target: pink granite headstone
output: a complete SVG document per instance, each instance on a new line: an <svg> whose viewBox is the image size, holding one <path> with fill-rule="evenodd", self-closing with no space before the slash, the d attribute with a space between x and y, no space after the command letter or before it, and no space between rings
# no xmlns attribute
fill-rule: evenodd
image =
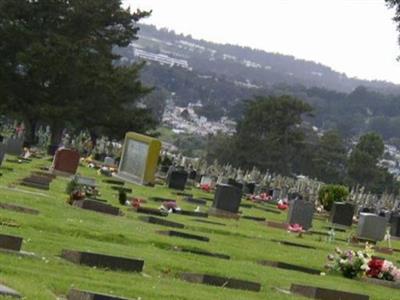
<svg viewBox="0 0 400 300"><path fill-rule="evenodd" d="M79 165L79 163L80 157L78 151L70 149L61 149L57 150L54 157L52 169L56 172L68 174L75 174Z"/></svg>

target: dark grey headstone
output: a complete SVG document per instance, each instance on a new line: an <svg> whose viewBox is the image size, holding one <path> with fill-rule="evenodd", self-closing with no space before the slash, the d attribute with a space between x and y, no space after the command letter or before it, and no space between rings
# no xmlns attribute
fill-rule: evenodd
<svg viewBox="0 0 400 300"><path fill-rule="evenodd" d="M308 202L304 200L295 200L297 201L292 201L289 206L289 209L287 219L287 223L292 225L293 224L298 224L302 226L304 230L307 230L312 227L312 223L314 211L314 205L310 202Z"/></svg>
<svg viewBox="0 0 400 300"><path fill-rule="evenodd" d="M1 143L0 144L0 166L1 166L5 156L6 152L6 145Z"/></svg>
<svg viewBox="0 0 400 300"><path fill-rule="evenodd" d="M163 226L178 228L183 228L185 227L184 224L179 223L165 220L166 219L163 219L151 216L143 216L139 217L140 220L153 224L155 224Z"/></svg>
<svg viewBox="0 0 400 300"><path fill-rule="evenodd" d="M269 266L273 267L287 270L296 271L309 274L316 275L320 275L321 271L319 270L301 266L291 264L283 262L275 261L263 260L258 262L262 265Z"/></svg>
<svg viewBox="0 0 400 300"><path fill-rule="evenodd" d="M11 138L6 141L6 153L10 155L19 156L21 156L23 152L23 142L24 142L22 138Z"/></svg>
<svg viewBox="0 0 400 300"><path fill-rule="evenodd" d="M23 239L20 237L13 236L9 235L0 234L0 248L8 250L16 251L20 251L21 249Z"/></svg>
<svg viewBox="0 0 400 300"><path fill-rule="evenodd" d="M261 284L256 282L247 281L238 279L223 277L204 274L188 273L181 273L181 279L193 283L200 283L215 286L227 288L236 289L246 290L258 292L261 290Z"/></svg>
<svg viewBox="0 0 400 300"><path fill-rule="evenodd" d="M396 237L400 237L400 214L393 214L391 220L391 235Z"/></svg>
<svg viewBox="0 0 400 300"><path fill-rule="evenodd" d="M335 202L332 207L330 217L330 221L332 224L350 227L352 225L354 213L355 211L355 207L353 204L349 203L341 203Z"/></svg>
<svg viewBox="0 0 400 300"><path fill-rule="evenodd" d="M360 216L357 229L357 237L369 240L375 241L379 241L383 240L386 232L387 222L387 218L379 216L375 214L369 213L361 213Z"/></svg>
<svg viewBox="0 0 400 300"><path fill-rule="evenodd" d="M167 184L168 188L180 190L184 190L188 178L188 174L186 171L180 170L174 170L176 171L172 171L167 178Z"/></svg>
<svg viewBox="0 0 400 300"><path fill-rule="evenodd" d="M233 213L238 213L242 195L241 190L234 186L230 185L221 184L217 186L213 204L212 206L217 209L227 211Z"/></svg>
<svg viewBox="0 0 400 300"><path fill-rule="evenodd" d="M245 183L243 187L243 193L246 194L254 194L256 185L254 184L256 183Z"/></svg>
<svg viewBox="0 0 400 300"><path fill-rule="evenodd" d="M21 298L22 296L16 291L10 288L0 284L0 296L8 297L13 298Z"/></svg>
<svg viewBox="0 0 400 300"><path fill-rule="evenodd" d="M165 235L176 237L184 238L187 239L191 239L205 242L209 242L209 238L208 237L191 234L185 233L184 232L169 230L171 231L158 231L158 233Z"/></svg>
<svg viewBox="0 0 400 300"><path fill-rule="evenodd" d="M295 284L291 284L291 292L305 297L313 299L326 300L369 300L369 296L365 295L347 292L335 290L316 287L299 285Z"/></svg>
<svg viewBox="0 0 400 300"><path fill-rule="evenodd" d="M119 208L99 201L85 199L87 200L82 200L74 201L73 204L74 206L87 210L89 210L106 214L114 215L116 216L120 214Z"/></svg>
<svg viewBox="0 0 400 300"><path fill-rule="evenodd" d="M145 261L141 260L130 258L107 255L95 253L75 251L71 250L62 250L61 257L73 263L82 265L86 265L91 267L95 267L106 268L112 270L117 270L137 272L141 272Z"/></svg>
<svg viewBox="0 0 400 300"><path fill-rule="evenodd" d="M123 298L111 295L101 294L89 291L84 291L75 289L71 289L68 294L67 299L68 300L130 300L126 298Z"/></svg>

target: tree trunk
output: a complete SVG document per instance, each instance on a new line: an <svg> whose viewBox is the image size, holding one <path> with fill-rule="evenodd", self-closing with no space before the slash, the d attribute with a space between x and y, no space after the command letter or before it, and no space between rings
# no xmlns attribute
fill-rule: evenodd
<svg viewBox="0 0 400 300"><path fill-rule="evenodd" d="M54 155L56 153L55 152L61 143L62 139L63 127L61 124L57 123L53 123L51 127L50 145L48 150L48 154L50 155Z"/></svg>

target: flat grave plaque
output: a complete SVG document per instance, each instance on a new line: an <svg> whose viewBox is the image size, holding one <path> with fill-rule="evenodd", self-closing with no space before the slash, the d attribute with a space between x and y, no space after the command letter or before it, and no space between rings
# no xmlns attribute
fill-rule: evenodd
<svg viewBox="0 0 400 300"><path fill-rule="evenodd" d="M174 192L172 193L178 196L191 197L193 197L193 194L182 192Z"/></svg>
<svg viewBox="0 0 400 300"><path fill-rule="evenodd" d="M187 239L191 239L205 242L209 242L209 238L208 237L191 234L186 233L178 231L168 230L170 231L158 231L158 233L174 237L178 237Z"/></svg>
<svg viewBox="0 0 400 300"><path fill-rule="evenodd" d="M400 289L400 284L399 282L384 280L373 278L362 278L361 280L366 282L382 286L396 289Z"/></svg>
<svg viewBox="0 0 400 300"><path fill-rule="evenodd" d="M276 209L269 208L263 207L254 206L255 209L261 210L267 212L269 212L275 214L281 214L281 211L280 211Z"/></svg>
<svg viewBox="0 0 400 300"><path fill-rule="evenodd" d="M248 216L244 215L246 216L242 216L241 218L255 221L260 221L258 222L262 221L266 221L266 218L262 217Z"/></svg>
<svg viewBox="0 0 400 300"><path fill-rule="evenodd" d="M50 189L49 185L51 181L50 181L45 177L36 176L32 176L30 177L22 178L21 185L29 187L36 188L44 190L48 190Z"/></svg>
<svg viewBox="0 0 400 300"><path fill-rule="evenodd" d="M22 296L16 291L8 287L1 284L0 285L0 296L8 297L13 298L22 298Z"/></svg>
<svg viewBox="0 0 400 300"><path fill-rule="evenodd" d="M81 200L75 201L74 200L73 205L82 209L89 210L101 213L108 214L116 216L119 215L120 211L118 207L115 207L105 203L99 201L93 200L89 200L85 199L87 200Z"/></svg>
<svg viewBox="0 0 400 300"><path fill-rule="evenodd" d="M184 200L190 203L200 205L207 205L207 201L203 199L198 199L189 197L185 197Z"/></svg>
<svg viewBox="0 0 400 300"><path fill-rule="evenodd" d="M123 181L118 180L114 179L107 179L102 181L105 183L115 185L121 185L121 186L125 185L125 182Z"/></svg>
<svg viewBox="0 0 400 300"><path fill-rule="evenodd" d="M308 249L317 249L317 248L313 246L307 245L302 244L289 241L278 240L272 239L271 241L279 243L283 245L296 247Z"/></svg>
<svg viewBox="0 0 400 300"><path fill-rule="evenodd" d="M300 295L309 298L313 299L326 300L369 300L369 296L365 295L347 292L335 290L316 287L299 285L295 284L292 284L290 289L292 293Z"/></svg>
<svg viewBox="0 0 400 300"><path fill-rule="evenodd" d="M71 289L67 297L67 300L130 300L126 298L123 298L112 295L101 294L89 291L84 291L75 289Z"/></svg>
<svg viewBox="0 0 400 300"><path fill-rule="evenodd" d="M0 248L8 250L16 251L20 251L21 249L23 239L20 237L13 236L9 235L0 234Z"/></svg>
<svg viewBox="0 0 400 300"><path fill-rule="evenodd" d="M236 289L246 290L258 292L261 290L261 284L256 282L247 281L238 279L223 277L204 274L188 273L181 273L181 279L193 283L200 283L215 286L227 288Z"/></svg>
<svg viewBox="0 0 400 300"><path fill-rule="evenodd" d="M149 199L156 202L175 202L177 201L172 199L161 197L150 197Z"/></svg>
<svg viewBox="0 0 400 300"><path fill-rule="evenodd" d="M301 266L291 264L283 262L276 261L262 260L258 262L260 263L259 264L266 266L268 266L287 270L296 271L309 274L316 275L320 275L321 271L319 270Z"/></svg>
<svg viewBox="0 0 400 300"><path fill-rule="evenodd" d="M121 186L111 186L111 189L119 191L120 192L131 193L134 191L130 188L126 188Z"/></svg>
<svg viewBox="0 0 400 300"><path fill-rule="evenodd" d="M118 270L136 272L141 272L143 268L144 262L143 260L134 259L132 258L120 257L88 252L84 252L64 249L62 252L61 257L73 263L82 265L86 265L91 267L95 267L106 268L112 270Z"/></svg>
<svg viewBox="0 0 400 300"><path fill-rule="evenodd" d="M282 229L287 230L288 226L288 224L280 222L271 221L267 221L266 224L269 227L277 229Z"/></svg>
<svg viewBox="0 0 400 300"><path fill-rule="evenodd" d="M184 252L186 252L198 255L208 256L222 259L226 259L229 260L230 258L230 256L223 254L210 252L205 250L188 248L182 247L177 247L173 250Z"/></svg>
<svg viewBox="0 0 400 300"><path fill-rule="evenodd" d="M12 204L4 203L0 203L0 208L7 210L13 211L21 213L31 214L34 215L38 215L39 213L39 211L37 210L25 207Z"/></svg>
<svg viewBox="0 0 400 300"><path fill-rule="evenodd" d="M139 208L132 208L128 209L131 211L135 211L138 213L152 215L156 216L160 216L164 217L168 216L168 212L165 212L155 208L141 207L137 207Z"/></svg>
<svg viewBox="0 0 400 300"><path fill-rule="evenodd" d="M197 222L209 224L222 226L226 226L226 224L218 222L210 221L202 219L194 219L192 220Z"/></svg>
<svg viewBox="0 0 400 300"><path fill-rule="evenodd" d="M179 210L174 213L187 216L199 217L208 218L208 213L204 212L189 211L185 210Z"/></svg>
<svg viewBox="0 0 400 300"><path fill-rule="evenodd" d="M142 216L138 218L145 222L158 225L170 227L179 228L183 228L185 227L184 224L179 223L165 220L165 219L158 218L151 216Z"/></svg>

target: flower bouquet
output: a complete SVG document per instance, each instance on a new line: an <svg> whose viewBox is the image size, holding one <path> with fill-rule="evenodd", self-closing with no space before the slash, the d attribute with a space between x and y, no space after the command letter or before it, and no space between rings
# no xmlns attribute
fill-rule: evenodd
<svg viewBox="0 0 400 300"><path fill-rule="evenodd" d="M385 280L389 281L393 281L400 282L400 269L395 266L392 262L374 257L369 261L368 265L369 269L366 273L368 277Z"/></svg>
<svg viewBox="0 0 400 300"><path fill-rule="evenodd" d="M352 250L344 251L336 247L334 254L329 254L328 258L330 262L327 266L327 268L333 271L340 272L343 276L347 278L351 278L362 277L369 269L368 264L371 258L367 251L358 251L356 252Z"/></svg>

